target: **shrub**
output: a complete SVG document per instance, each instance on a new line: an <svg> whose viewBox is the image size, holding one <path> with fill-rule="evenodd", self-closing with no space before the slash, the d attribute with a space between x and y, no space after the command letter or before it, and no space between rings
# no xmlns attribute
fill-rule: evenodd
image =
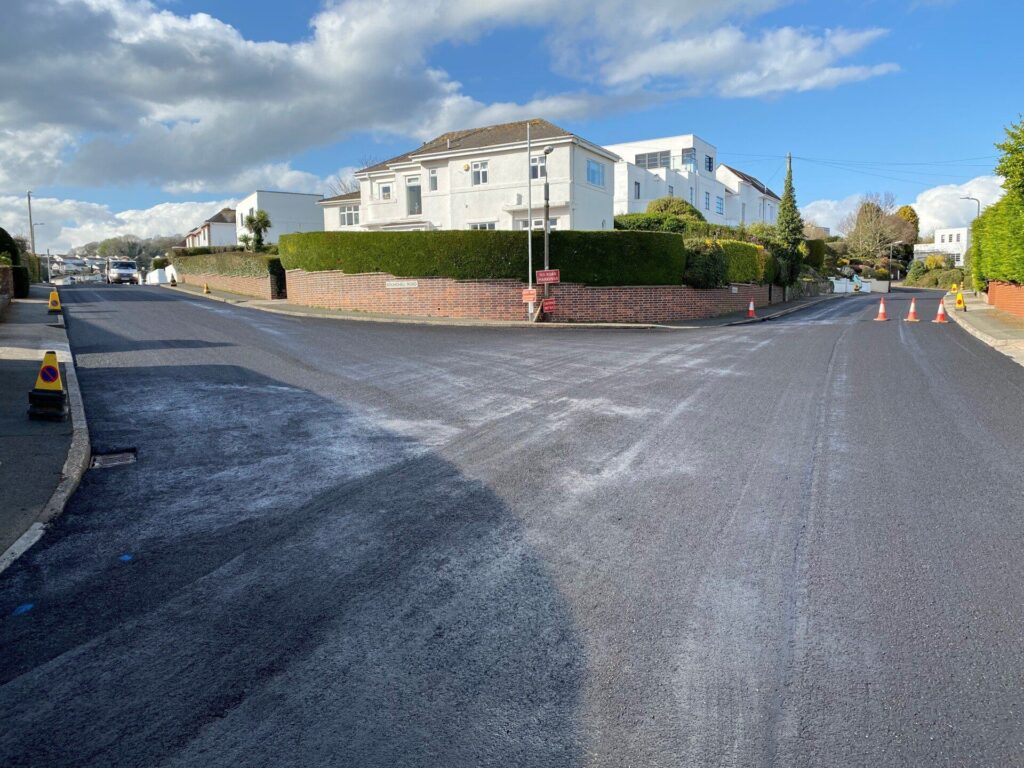
<svg viewBox="0 0 1024 768"><path fill-rule="evenodd" d="M749 240L744 230L723 225L711 224L696 218L663 213L645 213L643 214L627 214L616 216L614 222L615 229L622 230L673 232L694 238L720 238Z"/></svg>
<svg viewBox="0 0 1024 768"><path fill-rule="evenodd" d="M0 227L0 253L6 253L10 258L12 265L20 265L20 250L17 244L8 232L4 229Z"/></svg>
<svg viewBox="0 0 1024 768"><path fill-rule="evenodd" d="M27 298L29 294L30 277L28 267L21 265L15 265L11 267L12 271L14 298Z"/></svg>
<svg viewBox="0 0 1024 768"><path fill-rule="evenodd" d="M819 272L823 271L825 267L826 253L826 244L824 240L819 239L805 240L806 250L806 254L804 257L804 263Z"/></svg>
<svg viewBox="0 0 1024 768"><path fill-rule="evenodd" d="M653 200L649 203L645 213L652 214L671 214L676 216L695 219L702 222L706 220L697 208L684 199L672 196L674 197L664 197Z"/></svg>
<svg viewBox="0 0 1024 768"><path fill-rule="evenodd" d="M157 257L152 260L150 267L153 270L162 269L166 267L170 264L170 259L163 257Z"/></svg>
<svg viewBox="0 0 1024 768"><path fill-rule="evenodd" d="M946 257L938 254L928 255L924 260L924 263L927 270L944 269L946 266Z"/></svg>
<svg viewBox="0 0 1024 768"><path fill-rule="evenodd" d="M179 274L211 274L262 278L269 275L272 283L272 296L286 296L286 276L279 257L258 254L235 252L201 254L186 256L174 255L170 260Z"/></svg>
<svg viewBox="0 0 1024 768"><path fill-rule="evenodd" d="M753 244L734 240L722 240L717 242L722 250L726 264L726 281L730 283L754 283L761 282L762 276L762 268L757 246Z"/></svg>
<svg viewBox="0 0 1024 768"><path fill-rule="evenodd" d="M915 259L911 264L907 276L907 282L919 279L924 273L928 271L926 266L924 260Z"/></svg>
<svg viewBox="0 0 1024 768"><path fill-rule="evenodd" d="M759 245L754 245L757 250L758 272L758 281L762 284L771 284L775 282L777 277L777 260L772 252L763 246Z"/></svg>
<svg viewBox="0 0 1024 768"><path fill-rule="evenodd" d="M11 257L8 253L4 252L0 254L0 266L12 266L13 262Z"/></svg>
<svg viewBox="0 0 1024 768"><path fill-rule="evenodd" d="M453 231L419 232L314 232L283 235L279 241L280 259L285 269L303 269L308 272L338 270L350 273L384 272L401 277L446 277L454 279L527 279L527 250L523 233L508 231ZM686 251L680 236L665 233L634 231L559 231L550 235L550 261L552 267L560 269L563 281L599 285L649 285L680 284L686 262ZM534 267L538 268L543 246L543 234L534 232Z"/></svg>
<svg viewBox="0 0 1024 768"><path fill-rule="evenodd" d="M888 270L882 269L875 269L873 275L874 278L880 280L890 280L890 274Z"/></svg>
<svg viewBox="0 0 1024 768"><path fill-rule="evenodd" d="M975 222L972 237L972 270L976 283L983 285L991 280L1020 284L1024 284L1024 195L1011 190L999 202L986 208Z"/></svg>
<svg viewBox="0 0 1024 768"><path fill-rule="evenodd" d="M41 281L41 260L36 254L26 253L24 256L24 264L28 269L30 282L37 283Z"/></svg>
<svg viewBox="0 0 1024 768"><path fill-rule="evenodd" d="M725 254L721 246L716 241L699 240L687 241L686 267L684 273L684 283L696 288L716 288L725 285L727 280L727 266Z"/></svg>

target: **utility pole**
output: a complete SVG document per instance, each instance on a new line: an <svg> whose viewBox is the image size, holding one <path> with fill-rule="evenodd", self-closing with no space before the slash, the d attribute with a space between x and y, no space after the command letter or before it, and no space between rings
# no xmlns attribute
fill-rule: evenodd
<svg viewBox="0 0 1024 768"><path fill-rule="evenodd" d="M527 199L527 215L526 228L528 240L528 288L533 289L532 242L533 238L532 219L532 158L531 125L527 119ZM534 302L529 302L527 307L528 313L527 320L533 320Z"/></svg>
<svg viewBox="0 0 1024 768"><path fill-rule="evenodd" d="M553 151L553 146L548 146L543 150L544 162L544 269L549 270L549 238L550 232L549 228L550 214L549 183L549 174L546 162L547 158ZM549 294L549 285L545 282L544 289L544 295L546 298Z"/></svg>
<svg viewBox="0 0 1024 768"><path fill-rule="evenodd" d="M31 251L34 256L36 252L33 219L32 214L32 198L31 200L32 193L30 189L27 193L28 215L29 222L30 244Z"/></svg>

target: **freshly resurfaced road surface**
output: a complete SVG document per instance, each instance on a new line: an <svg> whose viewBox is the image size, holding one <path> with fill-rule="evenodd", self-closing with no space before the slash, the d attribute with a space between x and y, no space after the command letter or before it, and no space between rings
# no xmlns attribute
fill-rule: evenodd
<svg viewBox="0 0 1024 768"><path fill-rule="evenodd" d="M937 294L905 292L888 297L889 317L900 318L914 294L926 323L874 323L875 298L844 298L768 324L696 331L598 331L432 327L303 319L260 313L156 288L82 286L62 292L96 450L138 449L136 465L89 471L65 514L38 545L0 577L0 764L7 766L854 766L1024 765L1024 371L955 327L932 325Z"/></svg>

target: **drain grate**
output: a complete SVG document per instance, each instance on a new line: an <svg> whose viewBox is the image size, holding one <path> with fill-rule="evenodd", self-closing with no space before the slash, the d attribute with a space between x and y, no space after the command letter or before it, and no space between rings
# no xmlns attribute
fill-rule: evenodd
<svg viewBox="0 0 1024 768"><path fill-rule="evenodd" d="M132 448L128 449L101 453L93 453L89 468L108 468L135 463L137 459L137 449Z"/></svg>

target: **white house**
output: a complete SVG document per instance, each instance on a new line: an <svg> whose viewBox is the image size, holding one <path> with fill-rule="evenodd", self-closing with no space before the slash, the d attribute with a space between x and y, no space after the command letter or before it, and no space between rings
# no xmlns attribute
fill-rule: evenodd
<svg viewBox="0 0 1024 768"><path fill-rule="evenodd" d="M185 246L190 248L197 247L231 246L237 245L236 232L236 210L229 208L224 208L187 234L185 238Z"/></svg>
<svg viewBox="0 0 1024 768"><path fill-rule="evenodd" d="M240 201L236 207L237 212L236 237L249 233L244 226L245 217L259 210L264 210L269 216L272 226L264 235L264 242L268 244L276 243L280 235L296 232L321 231L324 227L324 217L318 205L323 195L275 191L257 190Z"/></svg>
<svg viewBox="0 0 1024 768"><path fill-rule="evenodd" d="M727 165L722 164L716 168L716 177L726 188L725 214L727 223L734 226L744 225L761 222L769 224L776 224L778 209L781 198L758 179L744 172Z"/></svg>
<svg viewBox="0 0 1024 768"><path fill-rule="evenodd" d="M725 185L717 177L716 147L692 134L609 145L605 148L621 157L615 168L615 214L644 213L652 200L667 196L681 198L693 204L710 223L727 224L727 201L729 193Z"/></svg>
<svg viewBox="0 0 1024 768"><path fill-rule="evenodd" d="M970 244L970 228L966 227L954 228L936 229L933 243L925 244L915 244L914 249L914 259L922 260L932 255L953 256L955 265L959 267L964 265L964 256Z"/></svg>
<svg viewBox="0 0 1024 768"><path fill-rule="evenodd" d="M535 119L446 133L407 153L356 172L360 192L322 200L324 229L392 231L446 229L526 229L529 193L532 188L533 227L543 228L543 182L547 179L550 191L550 225L552 229L605 230L613 229L613 169L618 156L544 120ZM527 126L529 122L533 158L527 154Z"/></svg>

